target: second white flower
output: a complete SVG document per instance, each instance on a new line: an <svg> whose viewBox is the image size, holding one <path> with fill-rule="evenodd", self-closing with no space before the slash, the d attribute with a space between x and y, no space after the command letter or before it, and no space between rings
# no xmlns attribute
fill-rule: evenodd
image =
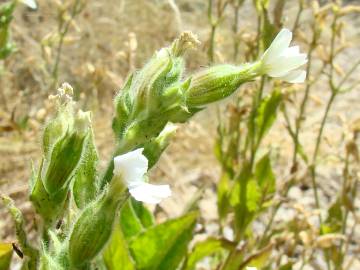
<svg viewBox="0 0 360 270"><path fill-rule="evenodd" d="M169 185L155 185L145 182L145 175L148 169L148 161L146 157L142 154L144 148L140 148L122 155L116 156L114 159L114 175L119 176L125 181L128 187L130 193L136 200L141 201L146 203L155 204L161 202L161 200L171 196L171 190Z"/></svg>

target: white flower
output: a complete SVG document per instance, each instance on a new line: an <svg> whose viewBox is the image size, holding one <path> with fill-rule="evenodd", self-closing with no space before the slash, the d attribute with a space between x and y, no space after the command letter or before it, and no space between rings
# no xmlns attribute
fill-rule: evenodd
<svg viewBox="0 0 360 270"><path fill-rule="evenodd" d="M307 55L303 53L300 53L298 46L289 47L290 43L292 39L292 32L287 29L282 29L278 34L269 47L262 56L261 60L263 72L267 74L268 76L278 78L291 83L301 83L305 81L306 77L306 71L298 69L301 66L307 62Z"/></svg>
<svg viewBox="0 0 360 270"><path fill-rule="evenodd" d="M37 8L37 4L36 4L35 0L21 0L19 1L26 5L32 9L36 9Z"/></svg>
<svg viewBox="0 0 360 270"><path fill-rule="evenodd" d="M146 157L142 154L144 148L141 148L118 156L114 158L114 175L121 176L124 181L126 182L130 193L136 200L152 204L157 204L163 199L171 196L171 191L169 185L155 185L145 182L144 177L147 171L148 167L148 161Z"/></svg>

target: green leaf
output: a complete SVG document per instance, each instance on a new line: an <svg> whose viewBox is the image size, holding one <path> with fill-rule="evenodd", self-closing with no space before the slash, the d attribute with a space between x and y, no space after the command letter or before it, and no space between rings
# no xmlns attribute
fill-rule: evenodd
<svg viewBox="0 0 360 270"><path fill-rule="evenodd" d="M260 189L257 182L253 179L250 179L247 184L246 191L246 202L247 210L250 212L256 212L259 208L259 204L261 197Z"/></svg>
<svg viewBox="0 0 360 270"><path fill-rule="evenodd" d="M257 134L257 145L259 145L262 139L266 134L269 130L273 124L276 118L277 114L277 108L278 108L282 98L282 93L278 90L276 90L271 93L271 95L263 99L258 109L257 115L255 120L256 124L257 131L256 136Z"/></svg>
<svg viewBox="0 0 360 270"><path fill-rule="evenodd" d="M154 218L152 213L145 207L143 203L135 200L136 199L131 198L131 204L135 212L143 227L146 228L154 225Z"/></svg>
<svg viewBox="0 0 360 270"><path fill-rule="evenodd" d="M194 228L198 214L197 212L193 212L179 218L168 221L150 228L137 236L130 241L129 246L132 256L136 263L136 269L141 270L165 270L176 269L186 254L188 244L192 237L192 232Z"/></svg>
<svg viewBox="0 0 360 270"><path fill-rule="evenodd" d="M255 169L255 178L261 190L262 194L263 198L264 197L269 194L273 194L275 192L276 188L275 183L276 185L275 177L271 166L270 153L266 153L257 163Z"/></svg>
<svg viewBox="0 0 360 270"><path fill-rule="evenodd" d="M127 246L127 244L122 233L119 224L114 229L112 236L103 253L104 262L108 270L135 270L135 267L131 259Z"/></svg>
<svg viewBox="0 0 360 270"><path fill-rule="evenodd" d="M120 225L123 235L126 240L128 240L134 236L135 236L141 232L144 228L141 222L133 208L130 200L128 200L121 209L120 214Z"/></svg>
<svg viewBox="0 0 360 270"><path fill-rule="evenodd" d="M77 168L74 177L73 193L76 204L80 209L84 208L87 204L94 200L98 192L99 186L97 182L97 172L96 168L98 163L98 155L95 144L92 130L84 143L84 148L80 163Z"/></svg>
<svg viewBox="0 0 360 270"><path fill-rule="evenodd" d="M0 243L0 269L3 270L8 270L10 267L11 260L13 251L12 246L11 244L5 243Z"/></svg>
<svg viewBox="0 0 360 270"><path fill-rule="evenodd" d="M257 209L257 202L259 198L259 194L257 184L253 178L252 179L250 164L244 164L242 170L235 183L231 190L230 199L230 203L235 209L235 227L236 233L244 233L248 225L254 217L254 213L253 211Z"/></svg>
<svg viewBox="0 0 360 270"><path fill-rule="evenodd" d="M246 266L251 267L255 267L259 269L261 269L269 262L269 258L272 253L272 249L271 248L269 249L263 250L265 251L257 256L256 256L247 263Z"/></svg>
<svg viewBox="0 0 360 270"><path fill-rule="evenodd" d="M224 239L220 239L212 238L212 237L200 242L196 243L187 260L186 265L184 269L186 270L190 270L195 269L196 263L203 259L204 258L211 255L215 253L218 253L227 249L235 248L234 244L231 242Z"/></svg>

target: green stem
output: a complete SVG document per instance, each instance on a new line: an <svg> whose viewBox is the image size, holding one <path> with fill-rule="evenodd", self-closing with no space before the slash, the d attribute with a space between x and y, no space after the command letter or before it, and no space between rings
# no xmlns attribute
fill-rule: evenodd
<svg viewBox="0 0 360 270"><path fill-rule="evenodd" d="M210 42L209 46L208 55L210 63L213 63L214 61L214 56L215 40L215 35L217 26L216 24L212 24L211 27Z"/></svg>
<svg viewBox="0 0 360 270"><path fill-rule="evenodd" d="M345 159L344 174L343 172L344 177L342 185L342 195L343 197L346 196L346 192L349 178L349 160L350 156L348 152L347 151ZM348 208L347 206L345 209L345 214L342 221L341 232L344 236L346 234L346 230L348 214L349 213ZM336 270L340 270L343 263L343 261L345 254L343 253L341 253L343 248L343 240L341 240L339 248L340 252L340 257L339 262L335 267Z"/></svg>
<svg viewBox="0 0 360 270"><path fill-rule="evenodd" d="M292 162L292 167L295 167L297 163L297 156L299 145L299 135L303 118L304 118L304 115L308 99L311 87L311 86L310 82L307 82L307 83L304 96L301 103L299 115L297 119L296 120L295 126L294 147ZM306 70L307 78L308 79L311 71L312 63L312 54L314 50L316 47L317 40L317 36L315 32L313 32L313 36L307 56L308 58L308 62Z"/></svg>
<svg viewBox="0 0 360 270"><path fill-rule="evenodd" d="M240 3L236 3L234 7L234 22L233 26L234 44L234 51L233 60L236 62L238 54L239 48L239 42L237 38L238 29L239 15Z"/></svg>
<svg viewBox="0 0 360 270"><path fill-rule="evenodd" d="M257 93L254 98L253 102L251 115L249 121L252 121L251 129L252 127L252 132L248 134L247 139L246 137L247 142L250 142L250 162L247 166L247 172L245 173L246 177L240 182L241 186L240 201L241 201L240 206L242 208L239 212L243 213L241 220L240 228L236 233L235 239L235 243L238 243L243 237L245 229L245 216L247 211L246 204L246 189L247 181L252 171L255 159L257 149L259 145L255 140L256 136L255 137L256 132L255 125L254 121L255 121L257 113L257 109L261 101L264 89L265 83L265 77L263 76ZM225 261L225 262L221 268L222 270L226 270L230 266L234 259L238 256L237 251L235 246L230 252ZM249 134L252 134L251 138L249 138Z"/></svg>
<svg viewBox="0 0 360 270"><path fill-rule="evenodd" d="M304 6L303 4L303 0L299 0L299 7L298 11L296 15L296 17L292 30L293 33L295 33L299 25L301 15L303 11Z"/></svg>
<svg viewBox="0 0 360 270"><path fill-rule="evenodd" d="M317 208L320 209L320 203L318 195L317 185L316 178L316 160L318 155L324 129L328 116L329 112L337 94L337 91L333 91L327 104L321 123L319 131L317 136L315 148L313 155L311 169L310 167L311 174L311 178L314 191L315 203ZM320 216L319 214L319 218L320 226L322 223L321 214Z"/></svg>
<svg viewBox="0 0 360 270"><path fill-rule="evenodd" d="M61 57L64 40L67 33L69 29L71 23L74 18L78 13L79 12L78 8L80 3L80 0L76 0L71 11L71 14L69 19L66 23L63 29L62 24L60 24L59 28L59 34L60 36L58 46L56 52L56 57L52 72L53 82L53 86L57 86L56 85L58 81L58 73L59 65Z"/></svg>

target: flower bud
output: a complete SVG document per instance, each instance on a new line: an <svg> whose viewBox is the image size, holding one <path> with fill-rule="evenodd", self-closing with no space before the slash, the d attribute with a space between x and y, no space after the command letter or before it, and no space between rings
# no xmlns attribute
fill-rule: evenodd
<svg viewBox="0 0 360 270"><path fill-rule="evenodd" d="M147 126L140 121L150 122L154 117L159 116L161 111L166 109L163 105L163 100L162 95L165 89L179 80L183 69L183 62L181 58L176 58L170 54L169 49L161 49L143 69L129 78L125 86L115 99L116 114L113 122L113 126L115 133L121 135L126 133L125 128L130 126L133 129L132 125L139 126Z"/></svg>
<svg viewBox="0 0 360 270"><path fill-rule="evenodd" d="M136 138L135 144L141 144L157 136L175 112L181 110L184 105L183 94L183 87L180 81L184 68L184 61L182 56L187 49L195 45L197 42L196 38L188 32L181 34L180 39L176 39L170 47L161 49L153 57L140 71L134 73L127 81L125 85L115 99L116 114L113 121L113 128L116 134L122 139L132 141Z"/></svg>
<svg viewBox="0 0 360 270"><path fill-rule="evenodd" d="M54 194L61 190L74 174L76 168L79 164L83 149L85 139L88 133L90 122L90 112L85 113L80 110L74 121L74 125L66 132L64 136L57 141L52 148L49 158L46 162L43 174L43 181L46 191L50 194Z"/></svg>
<svg viewBox="0 0 360 270"><path fill-rule="evenodd" d="M98 199L86 207L77 220L71 232L69 243L69 256L71 264L76 267L82 266L91 261L103 248L109 239L111 235L118 208L126 201L127 195L125 191L125 186L120 178L114 177L106 190L100 195Z"/></svg>
<svg viewBox="0 0 360 270"><path fill-rule="evenodd" d="M56 193L51 196L45 189L40 175L37 176L33 175L32 178L32 185L30 193L30 198L35 208L37 213L41 216L45 223L45 224L49 225L54 224L61 214L64 209L64 207L68 192L67 188L63 188Z"/></svg>
<svg viewBox="0 0 360 270"><path fill-rule="evenodd" d="M186 105L189 109L194 108L201 107L209 103L217 101L226 98L236 91L241 84L252 80L259 75L260 63L257 62L252 64L245 64L240 66L226 65L222 65L214 66L199 72L192 77L190 86L186 93Z"/></svg>
<svg viewBox="0 0 360 270"><path fill-rule="evenodd" d="M51 194L58 192L65 185L72 175L76 167L79 163L82 151L85 136L74 133L70 134L68 133L60 140L56 144L52 152L51 158L48 164L44 178L44 186L47 191Z"/></svg>

